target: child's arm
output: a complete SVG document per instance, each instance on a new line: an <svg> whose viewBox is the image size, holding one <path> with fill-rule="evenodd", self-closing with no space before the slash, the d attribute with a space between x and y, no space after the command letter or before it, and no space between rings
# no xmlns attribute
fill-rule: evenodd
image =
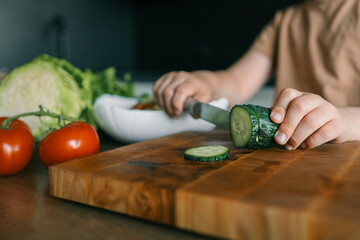
<svg viewBox="0 0 360 240"><path fill-rule="evenodd" d="M182 113L184 103L187 97L191 97L199 101L206 102L222 97L226 97L230 100L230 104L240 103L246 100L255 94L264 83L269 79L272 68L272 63L270 59L262 53L252 50L250 50L234 64L225 70L219 71L170 72L164 75L154 84L153 88L154 98L158 105L168 113L171 117L177 117Z"/></svg>
<svg viewBox="0 0 360 240"><path fill-rule="evenodd" d="M313 148L329 141L340 142L360 140L360 108L354 107L336 107L318 95L309 93L300 92L294 89L286 88L280 93L272 110L271 115L271 119L277 123L281 123L277 132L275 135L275 139L279 144L284 145L289 150L296 149L299 145L303 148Z"/></svg>

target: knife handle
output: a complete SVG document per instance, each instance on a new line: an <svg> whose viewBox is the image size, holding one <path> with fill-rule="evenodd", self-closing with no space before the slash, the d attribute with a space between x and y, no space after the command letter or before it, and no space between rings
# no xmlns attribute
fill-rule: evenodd
<svg viewBox="0 0 360 240"><path fill-rule="evenodd" d="M197 104L200 103L200 102L190 97L188 97L185 101L184 106L184 110L188 110L192 117L196 119L199 118L200 115L200 111L199 107L196 107Z"/></svg>
<svg viewBox="0 0 360 240"><path fill-rule="evenodd" d="M194 99L190 97L189 97L185 100L184 105L184 110L189 110L197 101Z"/></svg>

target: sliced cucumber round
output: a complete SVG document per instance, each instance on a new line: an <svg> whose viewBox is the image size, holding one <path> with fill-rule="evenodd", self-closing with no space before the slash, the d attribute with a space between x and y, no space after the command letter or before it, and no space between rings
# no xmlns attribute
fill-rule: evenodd
<svg viewBox="0 0 360 240"><path fill-rule="evenodd" d="M233 143L237 147L245 147L249 143L256 143L258 136L258 130L259 124L254 112L251 108L245 105L236 105L231 109L230 116L230 133Z"/></svg>
<svg viewBox="0 0 360 240"><path fill-rule="evenodd" d="M228 157L229 155L230 149L226 147L218 145L206 145L208 146L203 146L191 148L187 149L184 153L184 158L188 160L197 161L220 161Z"/></svg>

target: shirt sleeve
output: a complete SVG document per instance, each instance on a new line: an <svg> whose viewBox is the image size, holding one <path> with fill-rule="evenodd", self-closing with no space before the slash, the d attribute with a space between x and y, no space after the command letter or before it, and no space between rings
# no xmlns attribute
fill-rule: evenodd
<svg viewBox="0 0 360 240"><path fill-rule="evenodd" d="M278 38L280 26L283 16L283 11L278 11L275 15L273 19L268 23L258 35L253 43L250 48L250 50L255 50L262 53L268 57L275 63L276 54L278 47Z"/></svg>

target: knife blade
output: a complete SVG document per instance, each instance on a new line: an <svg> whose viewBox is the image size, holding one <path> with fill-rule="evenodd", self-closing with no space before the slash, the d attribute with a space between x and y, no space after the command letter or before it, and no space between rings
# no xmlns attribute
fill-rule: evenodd
<svg viewBox="0 0 360 240"><path fill-rule="evenodd" d="M225 129L229 129L229 119L230 111L226 110L213 106L209 104L200 102L195 100L191 98L188 98L185 103L185 108L195 117L200 118L208 122L212 123L221 128ZM268 133L261 128L258 129L259 136L264 137L269 137Z"/></svg>
<svg viewBox="0 0 360 240"><path fill-rule="evenodd" d="M185 108L195 117L200 118L208 122L212 123L221 128L225 129L229 129L229 111L224 109L213 106L209 104L200 102L195 100L191 98L187 98L185 105Z"/></svg>

